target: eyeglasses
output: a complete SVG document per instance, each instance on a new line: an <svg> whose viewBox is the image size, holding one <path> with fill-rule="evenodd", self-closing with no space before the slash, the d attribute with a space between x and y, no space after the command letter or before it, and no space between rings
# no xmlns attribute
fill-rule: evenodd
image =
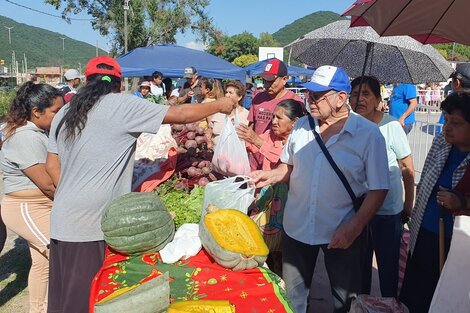
<svg viewBox="0 0 470 313"><path fill-rule="evenodd" d="M328 98L329 96L337 94L339 92L336 92L329 94L328 93L323 95L324 96L319 96L311 92L309 92L309 96L311 101L317 103L322 101Z"/></svg>

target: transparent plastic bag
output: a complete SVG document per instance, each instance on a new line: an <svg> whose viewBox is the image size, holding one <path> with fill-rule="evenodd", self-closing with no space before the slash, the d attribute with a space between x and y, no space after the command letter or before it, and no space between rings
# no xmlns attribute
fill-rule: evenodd
<svg viewBox="0 0 470 313"><path fill-rule="evenodd" d="M206 209L209 204L214 205L222 209L236 209L246 214L250 205L252 204L255 198L255 187L250 177L242 175L231 177L221 180L211 182L205 186L202 211L201 216L202 218L206 213Z"/></svg>
<svg viewBox="0 0 470 313"><path fill-rule="evenodd" d="M238 136L236 132L236 128L239 124L237 110L235 109L234 119L235 127L232 123L228 114L226 117L224 127L221 132L218 143L215 148L212 163L212 169L218 173L227 176L244 175L248 174L251 170L245 143Z"/></svg>

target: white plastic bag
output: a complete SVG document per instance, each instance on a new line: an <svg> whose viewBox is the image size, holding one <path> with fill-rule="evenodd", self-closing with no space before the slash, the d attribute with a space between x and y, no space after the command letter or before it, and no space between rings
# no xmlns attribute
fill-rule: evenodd
<svg viewBox="0 0 470 313"><path fill-rule="evenodd" d="M210 204L214 205L222 209L235 209L247 214L248 208L255 199L255 187L250 177L241 175L238 176L232 177L217 181L211 182L205 186L203 201L203 205L201 217L205 216L207 206Z"/></svg>
<svg viewBox="0 0 470 313"><path fill-rule="evenodd" d="M250 172L250 165L247 152L244 141L240 140L236 132L236 128L239 124L237 110L235 109L234 117L235 127L232 123L229 115L226 116L224 128L222 130L219 139L218 144L216 145L212 161L212 169L221 174L226 176L245 175Z"/></svg>

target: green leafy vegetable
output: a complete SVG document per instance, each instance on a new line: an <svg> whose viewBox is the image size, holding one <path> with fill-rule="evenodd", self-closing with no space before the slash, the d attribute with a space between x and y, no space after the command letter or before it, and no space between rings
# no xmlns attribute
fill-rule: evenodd
<svg viewBox="0 0 470 313"><path fill-rule="evenodd" d="M183 223L199 223L201 215L204 191L204 187L197 185L189 192L184 189L174 189L174 182L168 182L159 186L155 191L167 208L169 212L174 212L176 215L174 219L177 230Z"/></svg>

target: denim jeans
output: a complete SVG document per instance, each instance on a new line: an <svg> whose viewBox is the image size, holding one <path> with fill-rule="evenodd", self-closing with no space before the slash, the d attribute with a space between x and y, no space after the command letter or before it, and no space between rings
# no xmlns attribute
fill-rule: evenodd
<svg viewBox="0 0 470 313"><path fill-rule="evenodd" d="M381 294L384 297L397 297L400 248L401 238L403 230L401 219L401 213L394 215L376 215L369 224L371 232L371 237L368 243L367 252L364 259L365 263L363 266L363 275L362 279L364 284L363 293L369 294L371 289L372 265L372 261L374 250L376 256L378 268Z"/></svg>
<svg viewBox="0 0 470 313"><path fill-rule="evenodd" d="M406 134L410 133L413 127L413 124L405 124L404 126L404 130Z"/></svg>
<svg viewBox="0 0 470 313"><path fill-rule="evenodd" d="M288 297L292 304L296 313L305 313L307 309L307 299L311 288L314 270L319 249L323 250L325 257L325 264L330 282L334 302L335 312L342 312L346 313L349 309L352 300L356 295L360 293L361 286L360 263L360 251L361 241L360 237L354 241L352 245L347 249L328 249L326 244L322 245L311 245L295 240L283 232L282 242L283 258L283 279L285 280Z"/></svg>

